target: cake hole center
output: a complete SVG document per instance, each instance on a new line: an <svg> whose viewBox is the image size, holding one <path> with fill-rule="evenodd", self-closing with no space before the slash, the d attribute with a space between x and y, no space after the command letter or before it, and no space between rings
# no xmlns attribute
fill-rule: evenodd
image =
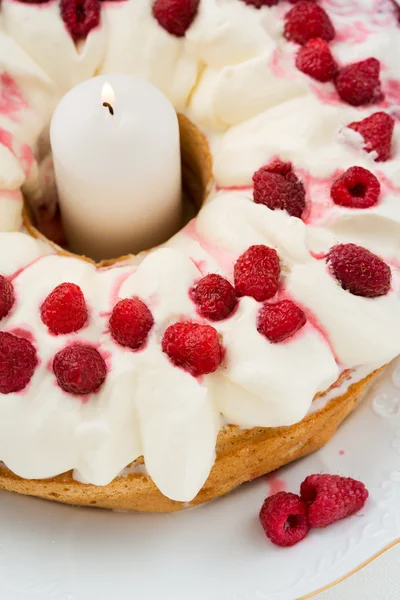
<svg viewBox="0 0 400 600"><path fill-rule="evenodd" d="M176 233L195 217L203 204L213 185L212 174L212 159L207 139L195 125L184 115L178 114L180 137L182 183L182 222ZM31 186L25 193L24 224L29 233L34 237L46 241L65 253L73 254L67 244L54 179L54 172L51 154L42 151L42 160L39 159L39 178L37 184ZM122 258L117 256L104 256L101 262L105 261L109 264ZM47 149L51 148L47 139L42 143ZM84 257L95 263L97 257ZM149 250L151 248L141 248L139 252ZM163 242L169 241L169 235Z"/></svg>

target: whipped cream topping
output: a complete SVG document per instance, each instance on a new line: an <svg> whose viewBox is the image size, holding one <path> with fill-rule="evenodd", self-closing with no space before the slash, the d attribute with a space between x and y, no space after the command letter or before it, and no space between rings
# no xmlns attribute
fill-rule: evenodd
<svg viewBox="0 0 400 600"><path fill-rule="evenodd" d="M328 0L322 1L338 32L330 47L341 65L375 55L382 63L381 78L385 99L381 104L356 109L340 101L332 83L320 84L296 70L294 62L297 47L283 39L283 14L291 7L285 3L257 10L239 0L201 0L197 17L182 39L167 34L153 18L151 0L131 0L102 3L101 24L75 46L60 16L58 1L38 5L2 0L0 28L0 273L12 278L17 302L0 325L2 330L29 338L37 350L39 362L29 386L22 392L0 396L0 459L16 474L30 479L51 477L73 468L75 480L105 486L139 456L144 456L146 470L165 496L188 503L203 486L214 463L217 434L226 421L243 427L292 425L309 413L314 395L329 388L346 368L365 376L400 353L400 242L399 196L400 192L400 126L395 127L392 159L378 164L362 148L362 138L345 126L381 109L396 115L400 99L398 53L400 29L388 3L376 12L366 0ZM73 85L97 73L129 72L152 81L207 134L213 152L216 187L198 217L161 248L103 270L74 257L58 256L50 246L21 233L22 191L39 198L52 170L45 133L56 101ZM167 326L183 318L201 321L188 291L206 273L218 273L233 281L233 265L242 252L255 243L276 248L281 262L281 284L277 299L291 298L307 312L307 324L297 335L281 344L273 344L257 332L256 322L260 304L246 296L229 319L214 323L225 349L224 362L216 372L198 379L172 365L161 349L161 339ZM323 257L335 243L353 241L377 253L392 267L392 288L386 296L372 299L353 296L336 284ZM277 156L291 163L306 187L307 205L303 220L252 202L252 173ZM100 391L84 399L62 392L50 367L54 354L71 343L93 344L107 362L108 375ZM40 306L49 293L63 281L80 285L89 308L89 322L78 333L52 337L40 319ZM119 346L109 334L108 321L117 299L139 296L152 311L155 323L145 346L137 352ZM379 204L365 211L334 206L328 191L336 175L352 165L363 166L377 175L382 188Z"/></svg>

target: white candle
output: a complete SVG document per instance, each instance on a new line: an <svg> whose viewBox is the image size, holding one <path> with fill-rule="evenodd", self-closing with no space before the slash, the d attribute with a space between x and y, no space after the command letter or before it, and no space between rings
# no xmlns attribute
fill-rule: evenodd
<svg viewBox="0 0 400 600"><path fill-rule="evenodd" d="M107 75L93 78L74 87L62 98L53 115L50 134L60 206L65 231L71 250L98 260L116 257L150 248L169 238L179 228L181 217L181 170L178 120L173 106L159 90L146 81L127 75Z"/></svg>

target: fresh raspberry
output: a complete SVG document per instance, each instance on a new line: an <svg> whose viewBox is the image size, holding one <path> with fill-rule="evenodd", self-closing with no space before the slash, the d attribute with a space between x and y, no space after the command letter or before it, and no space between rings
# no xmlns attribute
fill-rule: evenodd
<svg viewBox="0 0 400 600"><path fill-rule="evenodd" d="M139 348L144 344L153 325L154 321L152 314L146 305L138 298L132 298L130 299L124 299L118 302L114 308L109 323L112 337L121 345L135 350Z"/></svg>
<svg viewBox="0 0 400 600"><path fill-rule="evenodd" d="M270 342L275 343L281 342L292 336L306 324L306 316L302 309L289 300L284 300L273 304L265 304L259 312L257 323L257 328L258 332L266 337Z"/></svg>
<svg viewBox="0 0 400 600"><path fill-rule="evenodd" d="M387 294L391 285L391 269L381 258L362 247L351 243L347 244L338 244L331 249L327 257L327 261L333 274L340 284L342 288L355 295L371 298L378 297Z"/></svg>
<svg viewBox="0 0 400 600"><path fill-rule="evenodd" d="M364 149L368 152L376 152L377 154L375 161L379 162L388 160L391 155L392 136L394 129L395 121L389 114L382 112L377 112L359 122L352 122L347 127L352 129L360 134L364 139Z"/></svg>
<svg viewBox="0 0 400 600"><path fill-rule="evenodd" d="M13 286L11 282L7 279L4 276L0 275L0 320L7 316L13 306L15 299Z"/></svg>
<svg viewBox="0 0 400 600"><path fill-rule="evenodd" d="M302 46L299 50L296 57L296 66L299 70L320 82L327 82L332 80L336 74L337 70L337 65L335 60L326 41L319 38L309 40L304 46Z"/></svg>
<svg viewBox="0 0 400 600"><path fill-rule="evenodd" d="M7 394L20 391L27 386L31 379L38 363L36 351L33 345L26 339L4 332L0 332L0 394Z"/></svg>
<svg viewBox="0 0 400 600"><path fill-rule="evenodd" d="M271 7L277 5L279 2L279 0L242 0L245 4L253 6L258 9L262 8L264 6Z"/></svg>
<svg viewBox="0 0 400 600"><path fill-rule="evenodd" d="M52 333L57 335L62 334L68 334L80 330L85 324L87 320L88 314L84 296L80 287L72 283L63 283L58 286L47 296L40 309L42 321Z"/></svg>
<svg viewBox="0 0 400 600"><path fill-rule="evenodd" d="M305 205L305 192L303 184L297 177L293 171L292 164L277 160L272 163L262 167L254 173L253 178L254 189L253 194L254 202L258 204L263 204L272 210L286 210L290 216L301 218Z"/></svg>
<svg viewBox="0 0 400 600"><path fill-rule="evenodd" d="M183 37L196 17L200 1L201 0L156 0L153 6L153 16L158 21L159 25L169 33L177 37Z"/></svg>
<svg viewBox="0 0 400 600"><path fill-rule="evenodd" d="M225 278L217 274L209 274L200 280L194 288L191 294L193 300L197 306L200 314L205 317L211 320L216 321L222 320L228 317L233 311L237 304L237 300L234 288Z"/></svg>
<svg viewBox="0 0 400 600"><path fill-rule="evenodd" d="M274 296L278 290L280 271L280 266L278 254L274 249L263 245L255 245L248 248L238 259L234 267L234 279L236 292L238 296L252 296L256 301L262 302Z"/></svg>
<svg viewBox="0 0 400 600"><path fill-rule="evenodd" d="M331 188L331 196L335 204L351 208L364 209L372 207L378 202L380 195L380 184L377 178L368 170L362 167L354 166L345 171L333 184Z"/></svg>
<svg viewBox="0 0 400 600"><path fill-rule="evenodd" d="M59 386L66 392L77 395L85 395L97 391L105 380L107 373L107 368L104 360L98 351L93 347L86 345L75 345L66 347L55 355L53 361L53 370L58 382Z"/></svg>
<svg viewBox="0 0 400 600"><path fill-rule="evenodd" d="M327 526L341 519L348 517L362 508L367 500L369 494L363 483L351 478L347 478L336 475L320 474L309 475L302 483L300 490L301 497L305 502L309 504L308 517L310 526L319 528Z"/></svg>
<svg viewBox="0 0 400 600"><path fill-rule="evenodd" d="M214 372L218 368L222 361L223 357L223 350L220 343L217 331L212 327L208 325L202 325L189 321L184 322L178 322L168 327L164 334L162 342L162 349L169 357L174 364L184 369L190 373L195 377Z"/></svg>
<svg viewBox="0 0 400 600"><path fill-rule="evenodd" d="M320 38L328 42L334 38L335 32L333 25L325 10L313 2L308 0L304 0L297 3L285 16L285 20L284 35L288 40L302 45L311 39Z"/></svg>
<svg viewBox="0 0 400 600"><path fill-rule="evenodd" d="M284 547L293 546L304 538L307 534L309 530L308 517L308 505L298 495L282 491L275 494L267 498L264 502L259 515L262 526L268 538L276 545Z"/></svg>
<svg viewBox="0 0 400 600"><path fill-rule="evenodd" d="M340 69L336 81L336 88L339 95L342 100L354 106L360 106L379 101L383 99L383 95L381 91L381 85L379 77L380 71L380 62L374 58L369 58L360 62L351 64Z"/></svg>
<svg viewBox="0 0 400 600"><path fill-rule="evenodd" d="M74 41L77 41L86 38L90 31L98 26L100 22L100 5L99 0L61 0L60 6L61 16Z"/></svg>

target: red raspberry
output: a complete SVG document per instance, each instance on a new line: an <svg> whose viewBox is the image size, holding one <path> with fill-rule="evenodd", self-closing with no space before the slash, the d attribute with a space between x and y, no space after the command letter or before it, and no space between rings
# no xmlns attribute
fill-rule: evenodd
<svg viewBox="0 0 400 600"><path fill-rule="evenodd" d="M380 195L380 184L377 178L368 170L358 166L355 166L350 168L335 181L331 188L331 196L335 204L351 208L363 209L372 207L378 202Z"/></svg>
<svg viewBox="0 0 400 600"><path fill-rule="evenodd" d="M262 302L274 296L278 290L280 271L280 267L279 258L277 252L273 249L263 245L255 245L246 250L238 259L234 267L234 279L236 292L238 296L252 296L256 301Z"/></svg>
<svg viewBox="0 0 400 600"><path fill-rule="evenodd" d="M183 37L196 17L200 0L156 0L153 5L153 16L158 21L159 25L172 35L179 37Z"/></svg>
<svg viewBox="0 0 400 600"><path fill-rule="evenodd" d="M255 8L259 9L263 7L264 6L271 7L278 4L280 0L241 0L248 5L254 6Z"/></svg>
<svg viewBox="0 0 400 600"><path fill-rule="evenodd" d="M333 274L340 284L343 289L347 290L354 295L372 298L387 294L391 285L391 269L381 258L362 247L351 243L347 244L338 244L331 249L327 257L327 261Z"/></svg>
<svg viewBox="0 0 400 600"><path fill-rule="evenodd" d="M348 517L362 508L367 500L369 494L363 483L350 478L341 477L337 475L319 474L309 475L302 483L300 490L301 498L309 504L308 518L310 527L325 527L341 519Z"/></svg>
<svg viewBox="0 0 400 600"><path fill-rule="evenodd" d="M212 327L208 325L202 325L192 322L178 322L168 327L164 334L162 342L162 349L169 357L174 364L184 369L190 373L195 377L214 372L218 368L222 361L223 357L223 350L220 344L217 331Z"/></svg>
<svg viewBox="0 0 400 600"><path fill-rule="evenodd" d="M351 64L340 69L336 81L336 88L339 95L342 100L354 106L364 105L382 100L383 98L379 76L380 72L380 64L378 60L374 58L369 58L363 61Z"/></svg>
<svg viewBox="0 0 400 600"><path fill-rule="evenodd" d="M20 391L27 386L31 379L38 363L36 351L33 345L26 339L4 332L0 332L0 394L7 394Z"/></svg>
<svg viewBox="0 0 400 600"><path fill-rule="evenodd" d="M107 373L107 368L104 360L98 351L93 347L86 345L76 345L67 347L56 354L53 360L53 370L59 385L64 391L76 395L85 395L97 391L105 380Z"/></svg>
<svg viewBox="0 0 400 600"><path fill-rule="evenodd" d="M13 306L15 299L13 286L11 282L7 279L4 276L0 275L0 320L7 316Z"/></svg>
<svg viewBox="0 0 400 600"><path fill-rule="evenodd" d="M304 1L302 0L290 0L288 1L292 4L296 4L300 1ZM318 2L318 0L308 0L311 2Z"/></svg>
<svg viewBox="0 0 400 600"><path fill-rule="evenodd" d="M286 210L290 216L301 218L305 205L305 193L304 186L294 173L291 163L284 163L278 159L269 165L264 166L254 173L253 178L254 189L253 194L254 202L258 204L263 204L272 210Z"/></svg>
<svg viewBox="0 0 400 600"><path fill-rule="evenodd" d="M306 324L306 316L302 309L289 300L284 300L273 304L265 304L259 312L257 323L257 328L258 332L266 337L270 342L275 343L281 342L292 336Z"/></svg>
<svg viewBox="0 0 400 600"><path fill-rule="evenodd" d="M80 287L72 283L63 283L56 287L47 297L40 308L42 321L53 334L68 334L80 330L85 324L87 320L88 314L84 296Z"/></svg>
<svg viewBox="0 0 400 600"><path fill-rule="evenodd" d="M351 123L347 126L363 136L365 144L364 149L368 152L374 151L377 153L376 162L389 160L391 153L392 137L394 129L395 121L391 116L383 112L377 112L361 121Z"/></svg>
<svg viewBox="0 0 400 600"><path fill-rule="evenodd" d="M132 298L119 301L114 308L109 323L112 337L121 345L129 347L135 350L139 348L145 343L149 333L154 323L152 314L146 305L139 298Z"/></svg>
<svg viewBox="0 0 400 600"><path fill-rule="evenodd" d="M234 288L225 278L217 274L209 274L200 280L194 288L191 294L193 300L197 306L201 315L211 320L216 321L222 320L228 317L233 311L237 304L237 300Z"/></svg>
<svg viewBox="0 0 400 600"><path fill-rule="evenodd" d="M284 35L288 40L302 45L311 39L320 38L328 42L334 38L335 32L333 25L325 10L313 2L308 0L304 0L297 3L285 16L285 20Z"/></svg>
<svg viewBox="0 0 400 600"><path fill-rule="evenodd" d="M335 60L326 41L318 38L309 40L306 44L299 49L296 58L296 66L299 70L320 82L327 82L332 80L336 74L337 70L337 65Z"/></svg>
<svg viewBox="0 0 400 600"><path fill-rule="evenodd" d="M284 547L293 546L304 538L307 534L309 530L308 517L308 505L298 495L282 491L274 495L267 498L264 502L259 515L262 526L267 536L274 544Z"/></svg>
<svg viewBox="0 0 400 600"><path fill-rule="evenodd" d="M74 41L77 41L86 38L90 31L98 26L100 22L100 4L98 0L61 0L60 6L61 16Z"/></svg>

